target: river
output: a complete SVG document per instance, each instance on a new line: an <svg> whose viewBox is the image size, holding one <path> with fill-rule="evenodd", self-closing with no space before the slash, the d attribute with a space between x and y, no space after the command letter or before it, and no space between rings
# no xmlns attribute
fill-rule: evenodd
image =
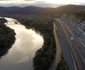
<svg viewBox="0 0 85 70"><path fill-rule="evenodd" d="M9 49L9 52L4 56L0 59L0 70L33 70L33 58L35 54L36 51L42 47L44 42L43 38L40 34L35 32L34 30L30 29L26 29L25 26L21 25L18 21L12 18L6 18L5 16L5 18L8 22L4 24L9 27L15 31L16 35L15 38L16 36L16 40L14 44L13 44L11 49ZM17 24L14 23L17 22Z"/></svg>

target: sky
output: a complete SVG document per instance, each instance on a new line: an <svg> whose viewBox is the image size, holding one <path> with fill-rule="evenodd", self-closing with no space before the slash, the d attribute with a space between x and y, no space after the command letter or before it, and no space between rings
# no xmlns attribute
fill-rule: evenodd
<svg viewBox="0 0 85 70"><path fill-rule="evenodd" d="M23 7L28 6L32 6L45 7L55 7L63 5L72 4L81 5L85 5L85 0L0 0L0 6L6 6L4 7L14 6L18 6Z"/></svg>

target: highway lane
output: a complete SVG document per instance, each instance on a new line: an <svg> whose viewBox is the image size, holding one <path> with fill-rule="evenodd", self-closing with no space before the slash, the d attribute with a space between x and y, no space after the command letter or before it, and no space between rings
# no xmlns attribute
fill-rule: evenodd
<svg viewBox="0 0 85 70"><path fill-rule="evenodd" d="M68 42L70 45L69 47L73 56L73 58L75 62L76 70L85 70L85 50L83 46L79 40L72 32L66 24L67 23L65 23L59 19L56 20L61 24L61 25L66 36L66 40L67 38ZM75 39L71 40L71 38L72 37Z"/></svg>
<svg viewBox="0 0 85 70"><path fill-rule="evenodd" d="M80 49L79 51L82 51L81 53L83 53L81 55L83 54L85 58L85 45L82 43L82 41L81 41L80 36L77 36L72 32L72 30L78 29L81 35L83 34L84 35L85 33L82 31L82 29L80 29L80 28L73 24L71 23L67 25L69 26L69 30L71 34L74 35L80 41L81 44L79 44L80 48L82 47L82 49ZM76 28L75 29L74 28L72 29L72 27L76 26ZM66 25L66 24L65 25ZM69 25L70 25L70 26ZM77 41L76 41L77 42ZM85 42L85 41L84 41ZM82 45L81 45L82 44Z"/></svg>
<svg viewBox="0 0 85 70"><path fill-rule="evenodd" d="M59 22L57 21L55 21L57 26L58 32L58 34L60 41L62 53L67 64L68 64L69 68L69 70L73 70L73 65L70 52L69 51L68 46L69 46L67 42L62 28Z"/></svg>
<svg viewBox="0 0 85 70"><path fill-rule="evenodd" d="M84 32L85 28L85 24L80 24L75 22L74 24L72 21L70 22L65 23L68 25L70 29L73 33L74 34L83 42L81 43L85 45L85 30ZM84 47L85 49L85 46Z"/></svg>

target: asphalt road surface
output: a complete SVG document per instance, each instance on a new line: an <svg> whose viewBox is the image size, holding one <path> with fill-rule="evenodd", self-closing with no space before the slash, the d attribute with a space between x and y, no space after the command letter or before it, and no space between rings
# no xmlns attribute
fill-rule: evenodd
<svg viewBox="0 0 85 70"><path fill-rule="evenodd" d="M68 64L70 70L85 70L85 47L76 35L71 31L70 26L66 24L66 23L59 19L55 19L56 25L58 29L58 33L60 41L62 52L63 55L65 59L67 64ZM72 38L74 39L71 39Z"/></svg>
<svg viewBox="0 0 85 70"><path fill-rule="evenodd" d="M70 52L68 47L69 45L66 39L66 37L63 29L59 21L57 20L56 19L55 23L57 27L58 31L58 35L60 40L60 42L62 53L67 64L68 64L69 68L69 70L73 70L73 65Z"/></svg>

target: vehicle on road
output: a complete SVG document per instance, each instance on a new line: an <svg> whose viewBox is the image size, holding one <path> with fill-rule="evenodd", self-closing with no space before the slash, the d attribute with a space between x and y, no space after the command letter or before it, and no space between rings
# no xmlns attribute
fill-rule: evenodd
<svg viewBox="0 0 85 70"><path fill-rule="evenodd" d="M72 40L75 38L71 37L71 41Z"/></svg>

